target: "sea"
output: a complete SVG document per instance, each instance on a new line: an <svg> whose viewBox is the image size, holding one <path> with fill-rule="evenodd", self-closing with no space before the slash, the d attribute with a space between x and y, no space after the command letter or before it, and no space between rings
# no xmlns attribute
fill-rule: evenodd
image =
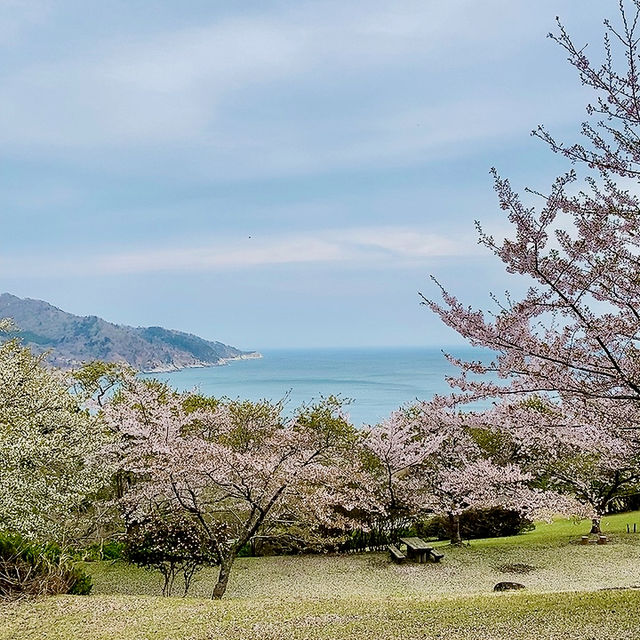
<svg viewBox="0 0 640 640"><path fill-rule="evenodd" d="M285 413L293 413L296 407L330 395L335 395L350 402L345 408L350 419L356 426L378 423L400 406L418 400L429 400L436 394L445 394L451 391L445 377L457 374L457 369L446 360L443 351L468 359L487 359L487 354L468 348L459 347L447 349L417 347L397 348L301 349L261 350L263 358L231 361L222 366L183 369L175 372L146 374L168 383L180 391L197 390L205 395L253 400L268 399L274 401L285 400Z"/></svg>

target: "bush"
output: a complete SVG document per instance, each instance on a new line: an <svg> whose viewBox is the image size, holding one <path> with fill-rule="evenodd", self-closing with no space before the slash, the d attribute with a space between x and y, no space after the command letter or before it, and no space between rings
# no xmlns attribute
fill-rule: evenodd
<svg viewBox="0 0 640 640"><path fill-rule="evenodd" d="M460 529L462 538L469 539L501 537L514 535L531 530L535 527L532 521L522 516L518 511L498 507L489 509L476 509L464 511L460 516ZM427 520L416 524L416 534L424 538L435 538L441 540L445 540L450 538L449 522L447 516L434 516Z"/></svg>
<svg viewBox="0 0 640 640"><path fill-rule="evenodd" d="M608 513L620 513L630 511L635 511L640 509L640 493L636 493L628 496L621 496L615 499L608 505L607 510Z"/></svg>
<svg viewBox="0 0 640 640"><path fill-rule="evenodd" d="M406 534L405 529L396 533L391 534L373 529L374 530L354 530L338 547L341 552L358 551L362 551L366 549L381 549L386 547L390 543L395 542L395 538Z"/></svg>
<svg viewBox="0 0 640 640"><path fill-rule="evenodd" d="M63 594L86 595L90 592L92 587L91 578L79 566L74 564L71 557L62 552L59 546L51 543L43 544L27 541L19 535L1 533L0 538L0 598L11 599L23 596L37 596Z"/></svg>
<svg viewBox="0 0 640 640"><path fill-rule="evenodd" d="M160 571L164 579L162 595L171 596L176 576L181 574L184 582L183 596L187 595L191 581L195 573L205 566L209 566L217 563L217 557L210 547L209 540L200 524L179 513L167 512L155 512L142 520L129 523L126 542L126 558L129 562L147 569Z"/></svg>
<svg viewBox="0 0 640 640"><path fill-rule="evenodd" d="M113 540L106 541L108 542L96 543L91 545L78 551L77 554L82 560L90 562L95 561L112 561L124 559L126 554L126 543Z"/></svg>

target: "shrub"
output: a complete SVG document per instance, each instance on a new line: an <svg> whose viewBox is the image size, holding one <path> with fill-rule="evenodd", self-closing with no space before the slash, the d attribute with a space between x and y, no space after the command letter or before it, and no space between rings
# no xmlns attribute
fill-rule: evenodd
<svg viewBox="0 0 640 640"><path fill-rule="evenodd" d="M11 599L23 596L34 596L64 594L87 595L92 589L91 578L62 551L58 545L50 543L42 544L26 540L19 535L2 533L0 537L0 598Z"/></svg>
<svg viewBox="0 0 640 640"><path fill-rule="evenodd" d="M126 543L114 540L110 540L105 542L92 544L85 548L80 550L77 555L84 561L112 561L124 559L126 554Z"/></svg>
<svg viewBox="0 0 640 640"><path fill-rule="evenodd" d="M395 540L396 535L390 534L386 532L375 529L369 530L365 530L359 529L354 531L345 539L340 543L338 548L341 552L358 551L362 551L366 549L374 549L383 548ZM397 536L403 535L407 532L404 530L397 532Z"/></svg>
<svg viewBox="0 0 640 640"><path fill-rule="evenodd" d="M183 597L187 595L193 575L200 569L217 563L217 558L210 546L208 537L200 524L180 513L170 512L155 512L142 520L129 523L126 541L126 558L129 562L147 569L160 571L164 579L162 594L166 596L171 595L176 576L181 574L184 581Z"/></svg>
<svg viewBox="0 0 640 640"><path fill-rule="evenodd" d="M499 537L515 535L533 529L534 525L532 521L522 516L518 511L497 507L495 508L466 510L460 516L460 529L462 538L470 539ZM448 518L444 516L433 516L427 520L416 524L416 532L421 537L443 540L448 539L450 535Z"/></svg>
<svg viewBox="0 0 640 640"><path fill-rule="evenodd" d="M613 500L608 506L607 511L609 513L618 513L630 511L635 511L640 509L640 493L636 493L628 496L622 496Z"/></svg>

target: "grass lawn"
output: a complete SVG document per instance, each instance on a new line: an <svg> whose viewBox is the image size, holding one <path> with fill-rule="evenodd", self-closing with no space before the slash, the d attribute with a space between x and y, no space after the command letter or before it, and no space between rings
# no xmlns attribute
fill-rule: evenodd
<svg viewBox="0 0 640 640"><path fill-rule="evenodd" d="M447 555L440 565L391 565L386 554L372 553L343 556L311 556L238 559L223 602L208 601L214 578L213 570L200 573L188 599L159 597L158 576L120 563L95 563L87 565L95 581L91 597L56 597L33 602L21 602L0 606L0 640L47 638L65 640L163 638L174 640L207 638L236 639L324 638L328 639L423 638L515 639L526 638L640 638L640 590L619 588L640 585L640 534L626 534L626 523L640 522L640 512L607 517L602 524L612 543L604 546L576 544L589 527L585 521L577 525L565 520L539 526L532 532L510 538L473 541L468 549L443 549ZM518 581L527 586L523 592L498 594L492 592L493 584L502 580ZM507 565L528 565L528 573L514 573Z"/></svg>

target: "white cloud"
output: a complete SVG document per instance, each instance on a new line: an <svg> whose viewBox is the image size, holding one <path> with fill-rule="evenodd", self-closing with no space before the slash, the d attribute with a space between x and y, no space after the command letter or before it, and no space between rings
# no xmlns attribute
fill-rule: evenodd
<svg viewBox="0 0 640 640"><path fill-rule="evenodd" d="M248 269L269 265L305 263L335 263L369 265L385 264L390 268L421 262L431 258L480 255L475 238L468 236L448 237L428 232L395 227L367 227L363 228L341 229L259 238L217 239L205 244L190 246L132 250L90 255L47 255L0 258L0 271L4 276L119 275L162 272L210 272L231 269Z"/></svg>
<svg viewBox="0 0 640 640"><path fill-rule="evenodd" d="M117 37L95 44L88 38L85 49L70 58L30 64L5 75L0 86L0 141L9 146L65 149L170 144L228 146L229 117L235 136L242 133L242 123L221 108L236 91L251 89L259 102L261 93L317 75L319 92L328 77L333 82L351 70L393 74L394 66L409 63L419 69L440 72L443 65L467 64L471 49L480 58L496 55L491 43L502 27L494 18L513 22L513 30L527 32L517 19L519 10L499 0L479 4L468 0L447 3L408 0L397 5L380 2L361 3L305 3L283 14L261 14L157 34L137 41L120 41ZM499 49L503 56L510 45L503 43Z"/></svg>

